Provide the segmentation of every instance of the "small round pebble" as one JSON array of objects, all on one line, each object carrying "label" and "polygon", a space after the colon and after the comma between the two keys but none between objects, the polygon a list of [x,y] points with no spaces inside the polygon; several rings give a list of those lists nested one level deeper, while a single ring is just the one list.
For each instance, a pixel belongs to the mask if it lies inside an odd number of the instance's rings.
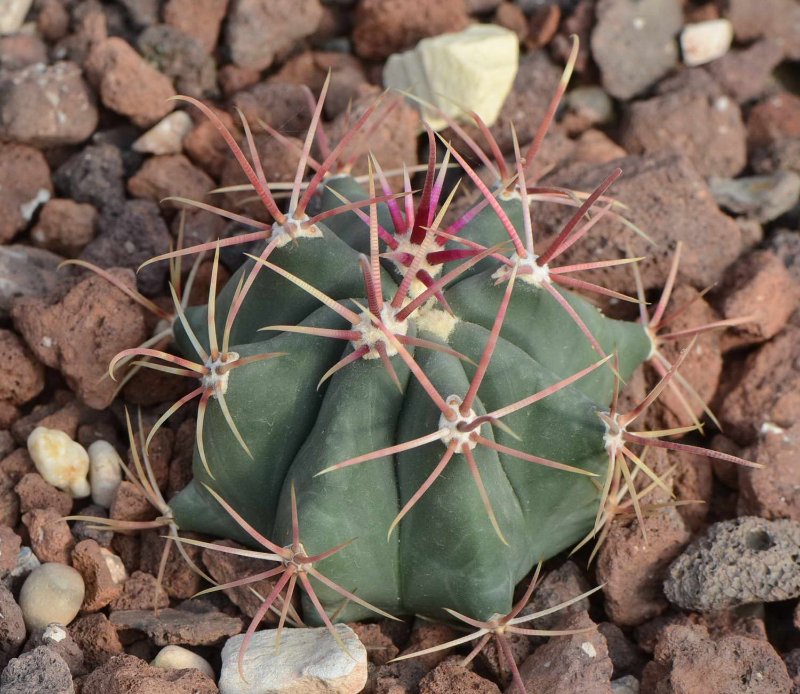
[{"label": "small round pebble", "polygon": [[67,565],[55,563],[45,563],[33,570],[23,584],[19,598],[19,604],[28,629],[45,628],[54,621],[67,626],[78,613],[83,602],[85,590],[83,578],[78,571]]},{"label": "small round pebble", "polygon": [[214,679],[215,674],[213,669],[207,660],[190,650],[176,645],[168,645],[160,650],[151,663],[152,666],[168,669],[181,669],[194,668]]}]

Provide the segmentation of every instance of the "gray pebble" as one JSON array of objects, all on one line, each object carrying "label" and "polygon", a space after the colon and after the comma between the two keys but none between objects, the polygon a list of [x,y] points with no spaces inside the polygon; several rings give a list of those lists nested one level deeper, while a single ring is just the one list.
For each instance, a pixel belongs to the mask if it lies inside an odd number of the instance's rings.
[{"label": "gray pebble", "polygon": [[682,608],[704,612],[731,608],[748,603],[784,601],[800,596],[800,522],[784,519],[771,521],[753,516],[746,516],[712,525],[704,536],[695,541],[671,565],[663,590],[670,602]]}]

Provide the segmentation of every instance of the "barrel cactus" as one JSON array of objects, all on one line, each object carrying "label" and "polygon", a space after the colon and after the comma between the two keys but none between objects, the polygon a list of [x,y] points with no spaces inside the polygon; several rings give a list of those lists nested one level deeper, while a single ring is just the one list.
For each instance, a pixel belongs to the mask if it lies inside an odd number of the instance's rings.
[{"label": "barrel cactus", "polygon": [[[195,388],[162,415],[155,428],[194,398],[199,404],[193,481],[161,510],[171,526],[263,546],[279,567],[258,575],[281,576],[265,606],[299,581],[305,592],[304,620],[359,619],[378,613],[448,619],[448,610],[489,624],[498,615],[512,614],[514,587],[539,563],[599,531],[605,502],[623,486],[638,504],[629,466],[652,474],[633,449],[642,445],[687,446],[626,430],[658,393],[624,416],[616,411],[618,385],[654,352],[654,341],[645,324],[609,319],[574,289],[637,301],[573,277],[582,270],[636,262],[634,258],[558,267],[558,257],[616,207],[605,194],[619,170],[588,196],[534,188],[532,164],[547,124],[524,155],[517,146],[513,170],[497,161],[498,185],[487,186],[457,149],[428,132],[430,157],[421,191],[412,191],[407,173],[401,190],[394,192],[378,163],[370,159],[370,175],[359,180],[338,166],[344,150],[377,112],[369,109],[303,184],[323,100],[319,100],[287,207],[283,210],[271,193],[246,122],[242,121],[250,159],[207,107],[192,101],[217,124],[274,222],[266,223],[202,203],[193,203],[253,228],[243,236],[170,253],[213,252],[215,260],[208,305],[184,310],[177,301],[173,333],[182,357],[148,348],[125,351],[116,360],[149,359],[152,366],[199,380]],[[575,207],[571,219],[546,249],[536,247],[530,206],[536,197]],[[445,178],[453,159],[481,196],[466,212],[448,217]],[[260,244],[217,294],[215,278],[220,248],[244,241]],[[669,385],[679,364],[668,370],[659,388]],[[295,610],[286,599],[282,614],[292,620]]]}]

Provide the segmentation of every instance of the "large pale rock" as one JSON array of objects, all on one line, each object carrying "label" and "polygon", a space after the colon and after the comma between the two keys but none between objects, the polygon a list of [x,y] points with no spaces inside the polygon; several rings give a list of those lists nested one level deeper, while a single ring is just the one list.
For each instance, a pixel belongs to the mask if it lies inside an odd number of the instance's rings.
[{"label": "large pale rock", "polygon": [[328,693],[347,694],[361,691],[367,682],[367,662],[366,649],[349,626],[339,624],[335,627],[348,652],[344,652],[326,628],[286,629],[282,634],[279,653],[275,652],[275,630],[264,630],[256,633],[248,646],[243,663],[245,682],[239,675],[237,662],[244,635],[235,636],[228,640],[222,651],[222,668],[219,682],[220,694],[317,694]]},{"label": "large pale rock", "polygon": [[[474,110],[489,126],[494,123],[512,86],[519,64],[518,38],[512,31],[493,25],[475,24],[462,31],[421,40],[414,50],[390,56],[384,69],[383,79],[386,87],[409,92],[427,102],[434,104],[453,117],[463,116]],[[436,130],[445,127],[446,122],[427,109],[422,108],[425,118]]]},{"label": "large pale rock", "polygon": [[0,6],[0,35],[12,34],[16,32],[20,29],[29,10],[32,4],[32,0],[4,0]]}]

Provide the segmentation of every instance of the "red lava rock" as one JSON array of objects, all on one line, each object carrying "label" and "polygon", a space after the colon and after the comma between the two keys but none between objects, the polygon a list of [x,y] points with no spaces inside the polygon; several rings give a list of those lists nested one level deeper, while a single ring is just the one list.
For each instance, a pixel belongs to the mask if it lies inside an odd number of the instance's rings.
[{"label": "red lava rock", "polygon": [[121,0],[121,3],[124,7],[131,21],[138,27],[146,28],[159,21],[159,3],[154,0]]},{"label": "red lava rock", "polygon": [[500,694],[500,690],[496,684],[478,675],[459,664],[459,658],[449,658],[441,663],[423,678],[419,684],[419,694],[450,694],[454,692],[468,692],[476,694]]},{"label": "red lava rock", "polygon": [[54,694],[73,694],[75,690],[69,668],[65,661],[53,650],[45,646],[41,646],[10,661],[0,676],[0,689],[8,694],[23,694],[27,692],[46,692]]},{"label": "red lava rock", "polygon": [[11,331],[0,329],[0,400],[4,400],[16,406],[24,404],[38,395],[44,387],[44,368],[34,358],[21,339]]},{"label": "red lava rock", "polygon": [[176,434],[173,458],[170,463],[167,499],[171,497],[186,486],[192,478],[192,471],[193,453],[195,438],[196,422],[193,417],[181,423]]},{"label": "red lava rock", "polygon": [[11,528],[4,525],[0,525],[0,577],[10,571],[16,566],[17,558],[21,545],[21,538]]},{"label": "red lava rock", "polygon": [[123,202],[125,195],[123,180],[124,173],[121,152],[115,145],[107,144],[90,145],[71,157],[55,171],[54,180],[56,187],[67,197],[78,203],[87,203],[102,211],[106,206],[117,207]]},{"label": "red lava rock", "polygon": [[637,520],[627,523],[614,523],[605,542],[599,551],[597,563],[597,581],[605,584],[603,590],[606,601],[606,612],[615,623],[621,626],[631,626],[641,623],[663,611],[668,605],[662,589],[663,579],[670,564],[688,543],[690,535],[681,517],[674,508],[669,507],[644,519],[647,538],[646,543]]},{"label": "red lava rock", "polygon": [[150,199],[157,203],[168,196],[180,196],[201,201],[215,186],[214,181],[200,169],[194,166],[184,154],[173,154],[150,157],[128,182],[128,190],[133,197]]},{"label": "red lava rock", "polygon": [[[459,637],[461,634],[448,625],[441,623],[425,622],[419,621],[414,624],[408,643],[401,653],[403,655],[430,648],[441,644]],[[445,650],[413,658],[413,662],[422,666],[425,672],[432,669],[446,658],[448,654]]]},{"label": "red lava rock", "polygon": [[379,624],[373,623],[347,623],[354,631],[367,650],[367,656],[370,662],[378,666],[383,665],[393,658],[398,655],[399,651],[389,636],[384,633]]},{"label": "red lava rock", "polygon": [[67,257],[76,257],[81,251],[94,237],[97,212],[94,207],[88,204],[81,204],[69,199],[51,199],[42,207],[37,224],[31,232],[31,241],[35,245]]},{"label": "red lava rock", "polygon": [[219,69],[217,76],[220,88],[225,96],[229,97],[240,91],[255,85],[260,81],[261,75],[260,71],[249,68],[245,68],[232,64],[228,64]]},{"label": "red lava rock", "polygon": [[510,2],[502,2],[495,11],[493,19],[493,23],[503,27],[515,33],[522,44],[526,41],[529,31],[529,25],[528,20],[521,7]]},{"label": "red lava rock", "polygon": [[219,643],[224,639],[239,633],[242,629],[242,623],[240,619],[228,616],[213,609],[201,612],[193,612],[182,609],[165,608],[156,615],[153,611],[141,610],[113,611],[109,617],[119,632],[134,631],[146,633],[157,646],[174,645],[211,645]]},{"label": "red lava rock", "polygon": [[130,574],[138,570],[140,560],[141,540],[138,534],[134,534],[128,535],[120,533],[113,534],[110,546],[113,552],[119,556],[122,560],[126,570]]},{"label": "red lava rock", "polygon": [[[416,109],[407,104],[405,100],[399,99],[397,104],[374,131],[370,129],[369,137],[355,138],[355,142],[348,151],[349,156],[356,154],[365,155],[369,150],[373,153],[385,171],[402,167],[404,162],[408,166],[417,165],[417,131],[419,127],[419,115]],[[340,114],[331,125],[328,133],[333,147],[370,105],[374,103],[377,93],[371,90],[353,103],[348,118],[346,113]],[[367,173],[366,157],[361,156],[351,171],[355,175]]]},{"label": "red lava rock", "polygon": [[26,639],[26,630],[21,610],[16,602],[12,592],[0,581],[0,613],[3,617],[0,621],[0,669],[5,668],[9,660],[18,654]]},{"label": "red lava rock", "polygon": [[59,517],[68,515],[72,508],[73,501],[69,494],[54,487],[45,481],[39,474],[34,472],[25,474],[16,485],[15,490],[19,496],[21,512],[26,513],[32,510],[38,510],[51,509],[56,512]]},{"label": "red lava rock", "polygon": [[[686,407],[687,403],[695,417],[703,419],[703,404],[708,404],[717,390],[723,366],[721,350],[721,330],[712,330],[700,334],[692,350],[686,357],[681,367],[680,373],[700,398],[687,396],[685,389],[680,388],[684,401],[677,394],[675,388],[669,387],[663,391],[648,415],[647,425],[655,429],[689,425],[693,423]],[[666,333],[687,330],[711,323],[721,318],[697,290],[686,284],[680,284],[672,293],[668,311],[677,311],[686,306],[685,311],[679,315],[661,332]],[[688,348],[688,338],[683,340],[665,341],[659,346],[659,350],[671,365],[678,360],[682,350]],[[649,364],[646,370],[647,392],[657,384],[662,376]]]},{"label": "red lava rock", "polygon": [[791,694],[800,694],[800,648],[795,648],[784,655],[784,661],[786,665],[788,673],[791,678],[793,686]]},{"label": "red lava rock", "polygon": [[641,685],[641,692],[674,692],[678,694],[703,691],[736,694],[755,694],[759,692],[768,692],[776,694],[790,694],[791,684],[785,665],[769,643],[738,636],[728,636],[715,641],[710,638],[707,630],[700,626],[674,626],[666,628],[655,649],[655,660],[645,667]]},{"label": "red lava rock", "polygon": [[178,93],[198,98],[215,95],[217,92],[215,60],[196,39],[180,30],[167,24],[154,24],[141,33],[137,40],[137,46],[146,62],[156,68],[159,72],[172,80]]},{"label": "red lava rock", "polygon": [[528,36],[525,44],[531,49],[536,50],[544,47],[549,44],[554,37],[557,31],[561,17],[561,10],[558,4],[551,4],[534,7],[529,18]]},{"label": "red lava rock", "polygon": [[34,64],[48,62],[47,47],[36,35],[17,34],[0,36],[0,69],[7,71],[17,71]]},{"label": "red lava rock", "polygon": [[12,426],[19,418],[21,414],[20,408],[17,407],[6,401],[0,401],[0,426],[5,430]]},{"label": "red lava rock", "polygon": [[[713,490],[713,467],[705,457],[681,452],[672,452],[669,457],[664,456],[664,465],[653,465],[658,475],[662,475],[671,470],[669,478],[675,500],[694,502],[676,507],[677,511],[690,531],[697,532],[703,528],[710,509]],[[728,463],[721,463],[733,469],[734,475],[738,466]],[[721,450],[712,443],[708,446],[714,450]]]},{"label": "red lava rock", "polygon": [[[204,549],[202,553],[202,562],[208,571],[210,576],[219,584],[227,583],[255,573],[252,561],[247,558],[212,550]],[[258,611],[262,603],[246,585],[223,590],[229,599],[246,615],[252,618]],[[249,585],[264,597],[272,591],[273,583],[266,579]],[[226,547],[242,547],[231,540],[221,540],[214,543]],[[271,621],[269,612],[265,619]]]},{"label": "red lava rock", "polygon": [[[288,149],[276,140],[268,136],[256,134],[254,138],[259,155],[264,164],[265,175],[269,181],[293,181],[300,157],[299,151],[296,147],[302,147],[302,142],[295,138],[289,138],[294,144],[296,148]],[[260,200],[254,200],[253,192],[225,193],[224,206],[228,209],[235,209],[254,219],[262,221],[271,221],[271,216]],[[220,182],[221,186],[229,186],[247,183],[247,177],[231,154],[222,171]]]},{"label": "red lava rock", "polygon": [[30,414],[19,419],[12,428],[12,432],[16,441],[21,445],[26,445],[28,437],[36,427],[41,426],[62,431],[74,440],[76,436],[78,426],[85,417],[86,408],[76,401],[73,394],[68,391],[59,391],[51,402],[34,407]]},{"label": "red lava rock", "polygon": [[576,140],[576,147],[572,157],[574,161],[590,165],[603,164],[627,156],[628,153],[600,130],[590,129],[582,133]]},{"label": "red lava rock", "polygon": [[352,38],[356,54],[365,59],[376,60],[383,59],[394,53],[413,47],[420,39],[446,33],[459,31],[468,25],[467,9],[464,0],[441,0],[437,2],[430,0],[404,0],[398,1],[376,0],[362,0],[356,10]]},{"label": "red lava rock", "polygon": [[186,669],[178,670],[154,667],[132,655],[120,655],[111,659],[107,663],[90,674],[83,682],[81,694],[216,694],[219,690],[211,678],[196,669]]},{"label": "red lava rock", "polygon": [[724,297],[719,305],[725,318],[752,316],[754,320],[733,328],[724,335],[723,344],[725,350],[765,341],[775,336],[784,326],[800,301],[800,284],[794,280],[780,259],[769,250],[757,250],[748,254],[732,266],[726,274],[725,284],[721,291]]},{"label": "red lava rock", "polygon": [[774,69],[782,61],[783,51],[779,43],[768,38],[756,42],[744,49],[731,51],[704,67],[720,85],[740,104],[760,98],[768,88],[769,80]]},{"label": "red lava rock", "polygon": [[22,515],[22,521],[28,529],[30,536],[30,545],[35,555],[42,563],[49,562],[56,562],[69,565],[70,555],[75,543],[67,523],[58,512],[52,509],[34,509]]},{"label": "red lava rock", "polygon": [[746,133],[739,108],[704,71],[688,73],[660,85],[659,94],[647,100],[635,101],[629,105],[625,124],[622,129],[622,146],[631,153],[640,154],[668,150],[680,152],[688,157],[702,176],[733,177],[743,169],[746,163]]},{"label": "red lava rock", "polygon": [[747,118],[748,148],[752,158],[761,152],[766,151],[765,157],[769,155],[772,150],[785,148],[800,137],[800,97],[787,93],[781,93],[767,98],[753,106]]},{"label": "red lava rock", "polygon": [[312,113],[310,107],[308,89],[296,83],[262,82],[246,90],[237,93],[232,101],[232,105],[241,110],[252,127],[260,119],[273,127],[283,134],[303,138],[310,124]]},{"label": "red lava rock", "polygon": [[138,127],[149,127],[162,118],[174,108],[174,102],[168,100],[176,94],[169,79],[151,66],[123,39],[116,37],[111,37],[95,46],[91,51],[85,66],[88,77],[98,90],[101,100],[106,107],[129,118]]},{"label": "red lava rock", "polygon": [[[123,399],[131,405],[150,407],[163,403],[174,403],[189,392],[192,388],[192,382],[185,378],[158,372],[152,369],[142,368],[125,385],[122,392]],[[206,290],[205,298],[202,303],[206,302],[208,295]]]},{"label": "red lava rock", "polygon": [[36,17],[36,26],[39,33],[44,39],[50,42],[55,42],[65,37],[69,31],[70,18],[66,6],[59,0],[43,0],[39,4],[39,11]]},{"label": "red lava rock", "polygon": [[163,9],[164,22],[184,32],[197,40],[207,53],[212,53],[217,43],[221,24],[229,4],[229,0],[168,0]]},{"label": "red lava rock", "polygon": [[598,630],[605,638],[609,655],[613,665],[613,679],[631,674],[638,677],[647,661],[641,649],[629,639],[619,627],[611,622],[603,622],[598,625]]},{"label": "red lava rock", "polygon": [[0,433],[0,460],[1,460],[14,451],[15,445],[13,437],[8,430],[2,430]]},{"label": "red lava rock", "polygon": [[[532,597],[530,603],[522,610],[521,615],[526,615],[553,607],[574,598],[590,589],[585,573],[575,562],[568,560],[558,568],[550,571],[542,578]],[[572,617],[588,610],[589,606],[589,599],[585,598],[568,607],[560,610],[550,615],[544,615],[530,623],[529,628],[542,629],[562,628],[559,626]]]},{"label": "red lava rock", "polygon": [[118,486],[109,511],[109,518],[126,521],[146,521],[155,519],[159,513],[151,504],[143,492],[133,483],[124,479]]},{"label": "red lava rock", "polygon": [[648,0],[644,3],[631,0],[600,0],[596,7],[596,22],[591,35],[591,48],[592,54],[601,72],[603,86],[608,93],[620,99],[628,99],[640,93],[656,82],[674,67],[677,60],[677,47],[675,39],[683,23],[680,3],[676,0]]},{"label": "red lava rock", "polygon": [[81,610],[85,612],[96,612],[108,605],[122,594],[122,584],[116,582],[99,544],[95,540],[87,539],[80,542],[75,546],[72,552],[72,566],[80,572],[83,577],[85,586],[85,595]]},{"label": "red lava rock", "polygon": [[20,513],[18,497],[14,491],[14,482],[4,473],[0,473],[0,524],[10,527],[18,527]]},{"label": "red lava rock", "polygon": [[152,575],[141,571],[135,570],[124,583],[122,592],[111,604],[112,611],[138,610],[153,610],[169,606],[169,597],[164,590],[158,587],[156,578]]},{"label": "red lava rock", "polygon": [[0,136],[22,143],[42,147],[48,147],[78,143],[88,138],[97,127],[98,115],[91,92],[82,77],[80,66],[70,62],[59,62],[49,66],[43,63],[37,63],[21,70],[8,73],[0,81]]},{"label": "red lava rock", "polygon": [[[550,638],[547,643],[537,649],[522,665],[520,672],[527,691],[532,692],[546,692],[550,694],[573,694],[577,692],[589,694],[611,694],[612,690],[610,682],[613,668],[604,636],[596,629],[580,634]],[[565,623],[565,628],[573,629],[594,626],[588,614],[584,612]]]},{"label": "red lava rock", "polygon": [[80,616],[67,627],[69,634],[82,650],[86,667],[91,671],[100,667],[110,659],[123,653],[123,647],[120,641],[115,628],[103,613],[95,613],[90,615]]},{"label": "red lava rock", "polygon": [[725,397],[721,405],[716,409],[728,435],[743,445],[752,442],[765,424],[774,424],[783,428],[791,427],[795,422],[800,421],[800,329],[790,324],[780,333],[746,358],[738,380]]},{"label": "red lava rock", "polygon": [[[39,360],[46,365],[60,370],[68,383],[82,401],[94,408],[101,409],[107,406],[113,398],[116,384],[106,376],[107,365],[116,353],[124,349],[136,346],[147,338],[141,309],[134,301],[99,277],[91,276],[75,285],[61,302],[51,305],[40,299],[31,298],[18,300],[12,311],[16,326]],[[131,274],[121,271],[118,276],[133,285]]]},{"label": "red lava rock", "polygon": [[408,660],[387,664],[376,668],[373,677],[375,694],[413,694],[419,691],[418,687],[420,680],[428,673],[428,668],[415,660]]},{"label": "red lava rock", "polygon": [[0,143],[0,243],[6,243],[27,226],[40,204],[47,201],[52,195],[52,186],[49,167],[43,155],[37,150],[26,145],[11,143]]},{"label": "red lava rock", "polygon": [[739,479],[740,502],[744,515],[755,515],[772,520],[779,518],[789,518],[800,521],[800,467],[797,462],[800,451],[800,423],[795,423],[789,430],[771,428],[765,431],[758,441],[751,459],[765,466],[761,469],[738,467]]},{"label": "red lava rock", "polygon": [[732,22],[735,39],[739,42],[746,43],[762,37],[772,38],[781,45],[787,58],[794,60],[800,59],[800,7],[791,0],[767,0],[756,6],[746,0],[729,0],[724,15]]},{"label": "red lava rock", "polygon": [[[188,564],[173,545],[168,556],[163,579],[163,587],[169,596],[182,599],[189,598],[198,592],[201,588],[202,579]],[[158,571],[166,541],[162,536],[165,532],[156,530],[143,534],[140,564],[140,570],[156,575]],[[196,563],[200,562],[201,548],[190,545],[184,545],[184,552]],[[200,536],[193,533],[183,533],[183,536],[192,539],[200,539]]]},{"label": "red lava rock", "polygon": [[29,473],[36,473],[36,468],[25,447],[14,450],[14,451],[0,461],[0,471],[2,475],[8,478],[12,485],[16,485],[23,477]]},{"label": "red lava rock", "polygon": [[234,0],[228,15],[225,39],[233,62],[240,67],[262,70],[270,66],[278,55],[288,53],[298,40],[314,33],[322,17],[322,9],[318,0],[298,0],[288,5],[280,0]]},{"label": "red lava rock", "polygon": [[595,3],[591,0],[578,0],[571,13],[563,18],[549,47],[554,57],[562,64],[566,64],[571,53],[573,43],[572,36],[578,36],[579,40],[578,54],[575,63],[575,72],[579,75],[584,75],[593,61],[590,52],[591,40],[591,32],[595,24]]},{"label": "red lava rock", "polygon": [[[629,253],[646,258],[638,264],[647,289],[663,287],[677,241],[683,241],[683,252],[679,276],[700,290],[719,281],[725,270],[740,254],[742,243],[740,230],[735,222],[718,209],[705,182],[686,156],[666,153],[655,155],[631,156],[599,166],[585,167],[578,165],[564,167],[541,181],[541,185],[565,185],[573,189],[591,191],[618,166],[624,173],[610,189],[609,194],[629,207],[624,215],[653,239],[655,246],[626,228],[622,223],[608,218],[601,220],[588,235],[558,258],[564,265],[591,260],[628,257]],[[540,244],[544,247],[553,239],[575,208],[556,205],[537,206],[537,215],[542,233]],[[635,296],[636,290],[633,272],[593,272],[582,273],[582,279]]]},{"label": "red lava rock", "polygon": [[[175,439],[175,434],[171,429],[161,428],[151,438],[148,447],[148,457],[156,484],[161,489],[166,488],[169,472],[169,467],[173,452]],[[142,431],[135,431],[136,441],[145,440],[150,433],[150,427],[145,426]],[[131,469],[135,467],[132,452],[128,447],[127,459]]]},{"label": "red lava rock", "polygon": [[[197,119],[197,123],[189,134],[184,137],[183,144],[184,151],[199,166],[212,176],[219,177],[228,157],[228,148],[215,125],[203,116],[191,113]],[[221,119],[226,128],[230,131],[234,131],[234,121],[231,115],[224,111],[213,109],[215,114]]]}]

